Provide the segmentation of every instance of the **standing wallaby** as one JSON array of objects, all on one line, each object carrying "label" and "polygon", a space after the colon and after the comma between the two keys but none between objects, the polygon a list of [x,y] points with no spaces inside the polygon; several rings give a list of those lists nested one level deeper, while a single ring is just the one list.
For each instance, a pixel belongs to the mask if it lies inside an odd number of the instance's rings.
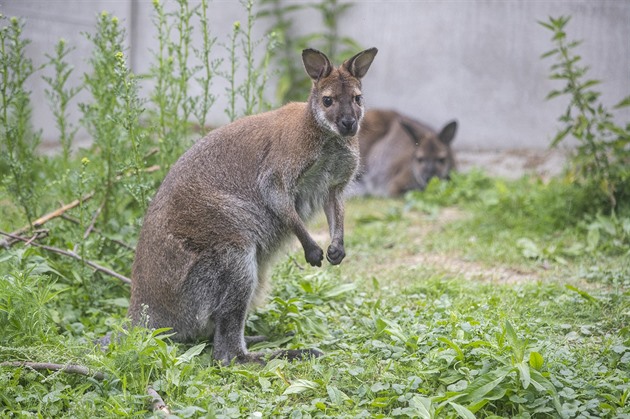
[{"label": "standing wallaby", "polygon": [[[344,258],[344,217],[343,190],[355,174],[359,160],[358,129],[364,114],[361,83],[377,52],[376,47],[359,53],[335,69],[324,54],[316,50],[306,49],[301,53],[305,70],[314,83],[307,103],[290,103],[276,110],[243,118],[213,131],[190,148],[171,168],[148,209],[140,235],[132,271],[131,299],[129,313],[133,323],[153,328],[171,327],[178,342],[213,337],[213,357],[221,362],[262,362],[262,353],[248,353],[245,344],[244,330],[247,312],[266,292],[266,272],[274,256],[293,234],[298,238],[304,250],[306,261],[313,266],[322,266],[323,251],[306,230],[304,222],[323,206],[332,238],[325,257],[332,265],[338,265]],[[293,359],[320,355],[316,350],[276,351],[272,356]]]},{"label": "standing wallaby", "polygon": [[447,179],[450,173],[455,167],[455,161],[451,145],[457,129],[457,121],[451,121],[438,133],[419,122],[393,111],[379,110],[368,110],[359,134],[360,142],[361,167],[356,181],[351,188],[351,194],[390,197],[399,196],[410,190],[423,190],[431,178]]}]

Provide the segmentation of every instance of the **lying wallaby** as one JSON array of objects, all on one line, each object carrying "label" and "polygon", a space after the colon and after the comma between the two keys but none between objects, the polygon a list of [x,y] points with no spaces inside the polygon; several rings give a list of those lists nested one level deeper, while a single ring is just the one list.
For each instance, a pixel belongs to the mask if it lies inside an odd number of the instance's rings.
[{"label": "lying wallaby", "polygon": [[[243,330],[248,310],[264,296],[267,287],[265,274],[273,257],[292,234],[298,238],[304,250],[306,261],[313,266],[322,266],[323,251],[306,230],[304,222],[323,206],[332,238],[326,256],[331,265],[338,265],[345,256],[343,190],[355,174],[359,160],[358,130],[364,114],[360,84],[378,51],[374,48],[360,52],[335,69],[324,54],[316,50],[306,49],[301,53],[305,69],[314,83],[307,103],[290,103],[274,111],[243,118],[213,131],[194,145],[171,168],[148,209],[140,235],[132,271],[131,299],[129,313],[133,323],[155,328],[171,327],[178,342],[214,337],[213,357],[221,362],[262,362],[263,354],[247,352]],[[314,350],[277,351],[272,357],[302,358],[322,354]]]},{"label": "lying wallaby", "polygon": [[423,190],[431,178],[447,179],[451,170],[455,169],[455,162],[451,145],[457,129],[457,121],[451,121],[438,133],[419,122],[393,111],[377,110],[368,110],[359,133],[360,143],[361,167],[357,180],[352,188],[352,194],[370,195],[392,197],[401,195],[410,190]]}]

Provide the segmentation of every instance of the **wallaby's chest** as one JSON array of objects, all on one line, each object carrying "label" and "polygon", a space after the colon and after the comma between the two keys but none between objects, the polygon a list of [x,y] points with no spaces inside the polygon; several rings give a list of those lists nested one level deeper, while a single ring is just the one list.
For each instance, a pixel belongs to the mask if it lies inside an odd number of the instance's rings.
[{"label": "wallaby's chest", "polygon": [[354,174],[359,161],[358,144],[356,141],[340,142],[332,140],[328,140],[326,144],[321,150],[316,157],[303,171],[298,181],[298,189],[305,188],[309,189],[316,184],[321,184],[324,189],[334,186],[347,183]]},{"label": "wallaby's chest", "polygon": [[338,187],[343,188],[355,174],[359,159],[358,143],[350,141],[344,144],[331,141],[327,146],[322,148],[321,153],[306,167],[298,178],[295,203],[300,216],[305,219],[321,208],[331,189]]}]

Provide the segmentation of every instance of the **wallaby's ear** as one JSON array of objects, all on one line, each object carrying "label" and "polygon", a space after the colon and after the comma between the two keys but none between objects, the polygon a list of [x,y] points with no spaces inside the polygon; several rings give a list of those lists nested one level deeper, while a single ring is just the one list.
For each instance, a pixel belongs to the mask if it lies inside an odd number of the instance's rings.
[{"label": "wallaby's ear", "polygon": [[453,140],[457,130],[458,125],[456,120],[449,122],[442,130],[439,134],[438,137],[443,144],[449,145]]},{"label": "wallaby's ear", "polygon": [[378,51],[377,48],[370,48],[359,53],[354,56],[343,63],[342,66],[344,68],[352,75],[356,78],[360,79],[364,77],[368,70],[372,62]]},{"label": "wallaby's ear", "polygon": [[325,54],[317,50],[308,48],[310,49],[304,49],[302,53],[303,64],[308,75],[314,80],[326,77],[332,72],[332,66]]},{"label": "wallaby's ear", "polygon": [[421,138],[417,133],[413,126],[413,124],[409,121],[404,118],[401,118],[398,120],[402,128],[406,131],[413,143],[417,146],[420,144]]}]

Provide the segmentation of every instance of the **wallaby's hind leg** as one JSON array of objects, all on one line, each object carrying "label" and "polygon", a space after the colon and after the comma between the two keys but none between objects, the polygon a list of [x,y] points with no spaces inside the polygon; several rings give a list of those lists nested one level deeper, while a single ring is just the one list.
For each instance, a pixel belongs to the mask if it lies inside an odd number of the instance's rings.
[{"label": "wallaby's hind leg", "polygon": [[240,307],[230,312],[223,312],[215,317],[214,346],[214,350],[213,355],[216,360],[226,365],[233,360],[239,363],[252,362],[262,362],[261,357],[257,354],[248,352],[245,345],[244,330],[245,319],[247,314],[247,307]]},{"label": "wallaby's hind leg", "polygon": [[[217,252],[206,252],[191,270],[188,277],[188,285],[192,286],[191,291],[196,293],[197,299],[201,298],[209,306],[197,308],[197,317],[202,318],[205,314],[214,325],[213,356],[216,360],[226,365],[234,361],[240,363],[251,362],[264,363],[265,353],[248,352],[246,348],[246,339],[244,332],[246,318],[258,284],[258,269],[255,251],[247,249],[239,249],[235,247]],[[314,350],[280,350],[268,355],[272,358],[283,358],[294,360],[320,356],[321,352]],[[257,336],[250,339],[254,341],[263,341],[264,337]]]},{"label": "wallaby's hind leg", "polygon": [[238,362],[260,362],[257,356],[248,352],[245,343],[244,330],[246,317],[258,283],[258,270],[255,249],[251,248],[240,248],[225,242],[220,249],[209,249],[202,254],[195,265],[188,274],[187,283],[190,287],[190,291],[196,294],[193,300],[202,301],[201,306],[196,308],[196,317],[212,326],[213,330],[206,330],[214,335],[213,341],[214,345],[213,356],[216,360],[224,364],[228,364],[234,360]]}]

